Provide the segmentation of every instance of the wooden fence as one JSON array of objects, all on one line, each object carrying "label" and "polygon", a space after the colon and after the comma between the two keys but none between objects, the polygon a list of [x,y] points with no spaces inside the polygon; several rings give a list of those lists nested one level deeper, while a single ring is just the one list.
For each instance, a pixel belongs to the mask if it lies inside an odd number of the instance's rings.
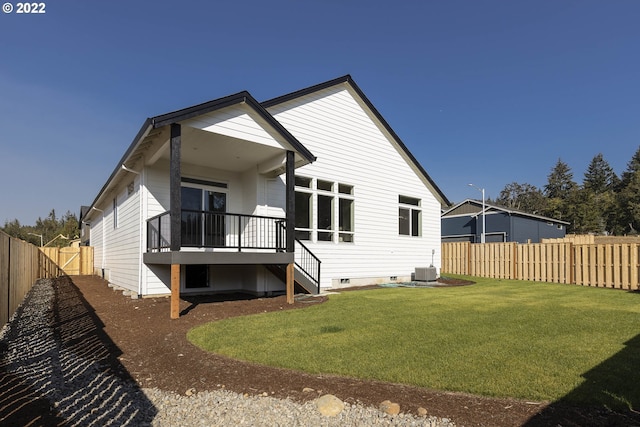
[{"label": "wooden fence", "polygon": [[8,321],[38,278],[45,278],[56,277],[63,274],[59,267],[35,246],[27,242],[11,237],[0,230],[0,327],[4,326]]},{"label": "wooden fence", "polygon": [[542,243],[534,244],[496,243],[474,244],[467,242],[442,243],[442,264],[441,273],[468,275],[482,277],[576,284],[586,286],[607,287],[634,290],[640,289],[640,244],[634,243],[610,244],[576,244],[569,242]]},{"label": "wooden fence", "polygon": [[594,235],[577,235],[569,234],[562,238],[555,238],[541,239],[541,243],[563,243],[584,244],[594,244],[596,243]]},{"label": "wooden fence", "polygon": [[82,246],[78,247],[64,247],[60,248],[56,247],[44,247],[40,249],[48,258],[52,260],[68,275],[90,275],[94,273],[93,256],[93,247],[89,246]]}]

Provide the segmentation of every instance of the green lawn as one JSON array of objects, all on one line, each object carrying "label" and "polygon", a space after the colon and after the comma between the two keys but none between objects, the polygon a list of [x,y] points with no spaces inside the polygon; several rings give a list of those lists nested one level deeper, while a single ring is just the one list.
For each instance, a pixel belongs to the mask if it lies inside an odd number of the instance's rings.
[{"label": "green lawn", "polygon": [[190,331],[188,337],[193,343],[209,351],[259,363],[314,373],[327,373],[415,385],[435,389],[536,400],[567,400],[580,403],[597,403],[619,408],[640,406],[640,295],[623,291],[533,282],[472,278],[477,283],[471,286],[443,288],[390,288],[348,292],[331,296],[328,302],[303,309],[261,314],[205,324]]}]

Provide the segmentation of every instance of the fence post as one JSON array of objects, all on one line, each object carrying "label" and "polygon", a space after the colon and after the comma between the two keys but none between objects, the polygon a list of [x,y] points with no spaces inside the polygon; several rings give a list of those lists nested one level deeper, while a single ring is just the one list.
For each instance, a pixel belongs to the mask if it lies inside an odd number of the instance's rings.
[{"label": "fence post", "polygon": [[638,290],[640,284],[639,281],[640,270],[639,259],[639,251],[640,245],[636,244],[631,244],[630,265],[630,280],[631,286],[629,287],[633,290]]},{"label": "fence post", "polygon": [[512,266],[509,279],[516,279],[517,275],[517,242],[512,242],[511,247],[511,258]]},{"label": "fence post", "polygon": [[574,244],[570,242],[569,245],[569,254],[570,258],[569,262],[570,262],[569,272],[570,276],[569,281],[570,284],[575,284],[575,276],[576,278],[575,269],[575,246]]}]

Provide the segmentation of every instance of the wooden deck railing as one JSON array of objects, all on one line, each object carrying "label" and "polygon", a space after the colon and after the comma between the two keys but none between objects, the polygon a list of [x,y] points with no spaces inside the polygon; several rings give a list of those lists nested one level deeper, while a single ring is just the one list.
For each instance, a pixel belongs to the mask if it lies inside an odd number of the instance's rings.
[{"label": "wooden deck railing", "polygon": [[500,243],[474,244],[467,242],[442,243],[442,262],[441,273],[468,275],[482,277],[578,284],[578,285],[615,288],[634,290],[640,289],[640,245],[636,243],[611,244],[540,243],[534,244]]}]

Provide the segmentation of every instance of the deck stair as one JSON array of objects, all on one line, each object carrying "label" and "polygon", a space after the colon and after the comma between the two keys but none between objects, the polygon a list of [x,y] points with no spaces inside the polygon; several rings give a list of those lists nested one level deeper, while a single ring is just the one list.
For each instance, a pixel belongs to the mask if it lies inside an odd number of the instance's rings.
[{"label": "deck stair", "polygon": [[[300,241],[296,238],[295,243],[295,256],[294,283],[297,287],[310,294],[319,294],[320,290],[320,275],[321,261]],[[286,281],[286,265],[266,265],[267,269],[280,279]]]}]

